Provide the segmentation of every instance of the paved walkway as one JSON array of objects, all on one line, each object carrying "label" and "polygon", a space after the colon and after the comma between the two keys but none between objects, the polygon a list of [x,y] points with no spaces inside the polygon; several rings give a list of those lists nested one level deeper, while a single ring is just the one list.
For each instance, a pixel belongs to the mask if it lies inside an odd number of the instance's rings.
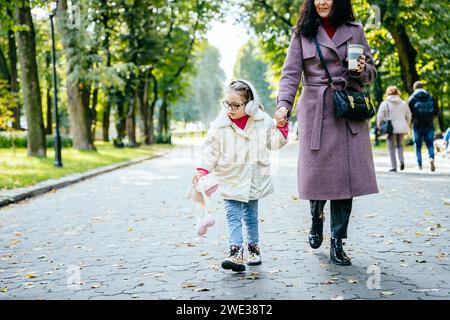
[{"label": "paved walkway", "polygon": [[328,299],[448,299],[450,295],[449,234],[450,192],[448,175],[388,174],[381,166],[377,177],[381,193],[356,199],[345,248],[354,265],[347,267],[338,267],[328,263],[329,229],[321,249],[312,250],[306,241],[310,223],[307,202],[296,198],[296,161],[297,147],[295,143],[284,147],[279,156],[283,163],[274,163],[276,193],[260,201],[260,232],[263,264],[239,275],[220,269],[220,262],[227,249],[226,221],[222,202],[215,200],[217,221],[204,238],[196,237],[194,228],[196,209],[185,196],[198,157],[198,146],[184,146],[176,149],[166,156],[105,174],[51,193],[0,209],[0,299]]}]

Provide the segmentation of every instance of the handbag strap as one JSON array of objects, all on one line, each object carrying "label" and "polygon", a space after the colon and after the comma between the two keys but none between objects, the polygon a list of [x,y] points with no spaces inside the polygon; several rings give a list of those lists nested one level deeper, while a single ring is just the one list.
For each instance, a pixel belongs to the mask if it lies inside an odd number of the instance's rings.
[{"label": "handbag strap", "polygon": [[317,51],[322,64],[323,65],[327,75],[328,79],[328,84],[334,88],[333,83],[334,83],[332,79],[331,75],[324,60],[324,59],[320,45],[316,37],[314,37],[313,40],[315,44],[316,48]]}]

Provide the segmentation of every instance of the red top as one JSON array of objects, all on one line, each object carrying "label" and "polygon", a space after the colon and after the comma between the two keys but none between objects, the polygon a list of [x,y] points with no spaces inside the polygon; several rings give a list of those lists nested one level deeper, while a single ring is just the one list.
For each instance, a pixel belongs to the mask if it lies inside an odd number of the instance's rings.
[{"label": "red top", "polygon": [[[230,118],[231,121],[237,125],[240,129],[244,130],[244,129],[249,118],[249,115],[246,115],[238,119],[234,119]],[[278,128],[286,139],[287,139],[288,131],[289,131],[288,127],[288,123],[285,123],[287,124],[283,127],[278,127]],[[209,171],[203,168],[197,168],[198,172],[204,175],[205,175],[209,173]]]},{"label": "red top", "polygon": [[329,18],[325,18],[323,19],[322,20],[322,25],[325,29],[330,38],[332,38],[336,31],[336,28],[332,26],[331,20]]}]

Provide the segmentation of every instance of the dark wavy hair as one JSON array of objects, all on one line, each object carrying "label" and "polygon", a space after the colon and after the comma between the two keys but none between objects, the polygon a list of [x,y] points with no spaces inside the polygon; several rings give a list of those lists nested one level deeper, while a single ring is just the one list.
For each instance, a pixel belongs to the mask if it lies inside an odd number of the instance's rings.
[{"label": "dark wavy hair", "polygon": [[[316,9],[314,4],[314,0],[306,0],[300,10],[299,14],[299,18],[296,25],[294,29],[297,36],[303,35],[307,38],[311,39],[317,36],[319,26],[321,22],[321,19]],[[337,27],[348,21],[355,21],[355,17],[351,3],[351,0],[333,0],[333,2],[330,14],[330,21],[333,27]]]}]

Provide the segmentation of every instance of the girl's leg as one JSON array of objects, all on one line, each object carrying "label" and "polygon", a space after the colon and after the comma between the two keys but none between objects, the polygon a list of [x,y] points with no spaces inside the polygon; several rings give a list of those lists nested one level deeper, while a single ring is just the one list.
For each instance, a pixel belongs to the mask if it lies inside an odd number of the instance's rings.
[{"label": "girl's leg", "polygon": [[259,243],[258,219],[258,200],[250,200],[247,204],[243,203],[243,218],[245,222],[247,231],[247,241],[249,245],[255,245]]},{"label": "girl's leg", "polygon": [[230,246],[237,246],[242,247],[243,242],[242,231],[242,217],[243,207],[244,203],[239,201],[231,200],[224,200],[227,217],[229,233],[230,238],[229,242]]}]

